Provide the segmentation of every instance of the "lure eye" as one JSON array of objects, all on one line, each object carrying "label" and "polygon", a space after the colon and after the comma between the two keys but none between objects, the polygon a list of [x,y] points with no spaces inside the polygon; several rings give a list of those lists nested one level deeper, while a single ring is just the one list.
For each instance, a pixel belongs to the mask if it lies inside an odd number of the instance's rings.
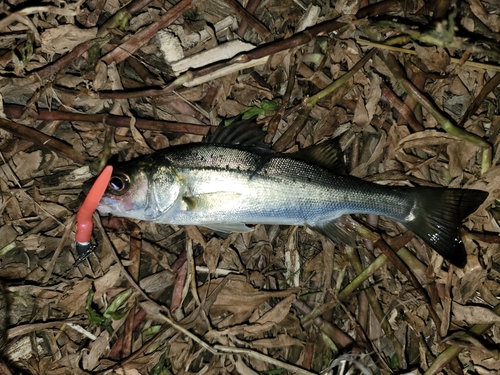
[{"label": "lure eye", "polygon": [[121,195],[123,194],[129,189],[130,185],[130,181],[129,177],[125,174],[116,174],[111,177],[111,178],[108,185],[108,191],[113,194],[117,195]]}]

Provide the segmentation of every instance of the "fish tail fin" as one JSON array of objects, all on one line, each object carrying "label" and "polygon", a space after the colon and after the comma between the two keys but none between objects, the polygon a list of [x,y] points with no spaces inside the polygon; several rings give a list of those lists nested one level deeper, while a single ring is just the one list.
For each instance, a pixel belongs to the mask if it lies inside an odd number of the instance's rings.
[{"label": "fish tail fin", "polygon": [[458,267],[463,268],[466,264],[466,259],[467,255],[460,234],[460,229],[462,221],[482,204],[488,195],[487,192],[476,190],[450,189],[418,188],[413,188],[412,191],[415,196],[415,206],[410,215],[411,218],[407,217],[403,222],[405,226],[417,235],[447,260]]}]

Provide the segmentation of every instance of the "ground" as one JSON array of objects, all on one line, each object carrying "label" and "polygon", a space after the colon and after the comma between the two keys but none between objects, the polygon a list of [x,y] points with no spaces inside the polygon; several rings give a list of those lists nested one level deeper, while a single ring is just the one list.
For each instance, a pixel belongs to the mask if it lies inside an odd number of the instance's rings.
[{"label": "ground", "polygon": [[[341,1],[268,0],[165,1],[161,0],[41,2],[10,0],[1,3],[0,30],[0,254],[2,345],[0,374],[206,374],[423,373],[499,374],[500,266],[498,227],[500,112],[500,7],[496,0],[445,1]],[[356,247],[335,243],[309,228],[256,225],[251,233],[223,235],[202,227],[181,227],[94,215],[93,252],[80,259],[74,249],[75,216],[84,199],[83,185],[99,173],[110,160],[126,161],[171,146],[201,141],[220,121],[241,115],[254,116],[267,133],[266,141],[276,152],[293,152],[329,138],[337,138],[350,174],[379,184],[477,189],[490,193],[485,202],[463,222],[461,233],[468,256],[463,270],[449,264],[403,226],[384,217],[356,215],[344,223],[355,233]]]}]

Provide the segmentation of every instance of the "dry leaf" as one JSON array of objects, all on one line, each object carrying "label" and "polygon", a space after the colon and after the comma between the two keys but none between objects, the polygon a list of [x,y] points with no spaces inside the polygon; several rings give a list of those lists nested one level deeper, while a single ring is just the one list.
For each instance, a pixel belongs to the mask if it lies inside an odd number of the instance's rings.
[{"label": "dry leaf", "polygon": [[92,39],[96,38],[97,32],[97,28],[83,29],[71,24],[63,25],[48,29],[41,33],[42,44],[41,46],[42,52],[48,53],[49,55],[58,54],[64,54],[72,50],[78,45]]},{"label": "dry leaf", "polygon": [[221,252],[221,241],[216,238],[212,238],[207,244],[204,250],[203,254],[203,258],[207,266],[210,273],[215,273]]},{"label": "dry leaf", "polygon": [[491,309],[479,306],[465,306],[455,302],[453,302],[452,312],[456,320],[463,322],[470,326],[476,324],[493,324],[500,323],[500,316],[494,313]]},{"label": "dry leaf", "polygon": [[381,94],[381,86],[382,80],[378,74],[372,73],[370,77],[370,84],[365,87],[364,97],[366,102],[367,120],[370,124],[379,107],[378,105],[380,100]]},{"label": "dry leaf", "polygon": [[258,319],[255,323],[260,324],[271,322],[278,324],[283,320],[290,311],[292,303],[296,300],[297,297],[294,293],[279,302],[270,310]]},{"label": "dry leaf", "polygon": [[253,346],[259,349],[266,349],[275,348],[280,347],[278,348],[293,346],[305,346],[299,339],[293,338],[288,335],[284,334],[279,334],[276,338],[266,339],[254,340],[252,343]]},{"label": "dry leaf", "polygon": [[[251,284],[247,283],[244,276],[232,276],[222,289],[217,295],[217,297],[210,310],[211,314],[219,315],[226,311],[236,314],[251,312],[258,308],[262,303],[270,298],[286,297],[292,294],[294,290],[278,291],[265,291],[254,288]],[[209,294],[223,281],[222,277],[211,281]],[[199,288],[199,295],[205,295],[207,287],[206,283]]]},{"label": "dry leaf", "polygon": [[118,264],[113,264],[106,273],[106,274],[94,281],[94,299],[97,301],[101,299],[105,294],[109,292],[109,290],[116,287],[120,285],[123,279],[121,275],[121,268]]},{"label": "dry leaf", "polygon": [[67,312],[78,312],[80,313],[84,311],[86,306],[86,301],[87,295],[92,286],[92,280],[84,278],[71,288],[67,290],[65,295],[61,298],[57,305],[59,308]]},{"label": "dry leaf", "polygon": [[90,352],[84,351],[82,357],[82,366],[84,370],[92,370],[98,365],[101,358],[106,356],[109,351],[109,341],[110,339],[109,334],[105,329],[93,343],[92,341]]},{"label": "dry leaf", "polygon": [[413,44],[418,56],[429,69],[433,71],[444,72],[450,63],[450,57],[445,50],[441,47],[422,47],[418,43]]},{"label": "dry leaf", "polygon": [[235,366],[238,373],[244,375],[257,375],[259,374],[246,365],[242,358],[238,356],[236,359],[236,363]]},{"label": "dry leaf", "polygon": [[490,28],[493,32],[498,33],[500,32],[500,16],[495,14],[488,14],[479,0],[469,0],[470,7],[473,13],[485,24]]},{"label": "dry leaf", "polygon": [[0,227],[0,250],[2,249],[10,243],[14,241],[14,240],[18,235],[17,231],[10,225],[4,225]]},{"label": "dry leaf", "polygon": [[[185,374],[266,373],[276,367],[259,358],[234,354],[212,356],[199,342],[247,348],[318,373],[326,372],[331,358],[329,339],[342,348],[352,348],[359,293],[344,297],[342,307],[330,300],[332,290],[346,286],[356,275],[345,253],[315,231],[257,224],[253,232],[231,234],[222,239],[206,228],[177,226],[138,221],[142,241],[131,241],[129,221],[103,220],[104,228],[123,264],[140,267],[139,283],[152,299],[137,305],[133,331],[125,331],[125,319],[112,320],[113,334],[107,335],[102,325],[89,326],[84,306],[89,288],[95,288],[94,303],[99,310],[128,283],[99,230],[94,230],[96,249],[80,266],[74,268],[73,219],[84,197],[81,186],[93,176],[94,168],[107,160],[109,148],[118,160],[128,160],[161,148],[200,142],[203,138],[183,123],[176,132],[166,121],[215,126],[220,119],[239,115],[251,106],[265,127],[277,108],[265,108],[263,99],[282,104],[275,142],[311,97],[350,70],[373,47],[364,45],[364,39],[384,41],[394,30],[373,21],[382,18],[397,19],[399,34],[443,26],[421,2],[392,3],[391,14],[377,14],[382,7],[370,6],[370,17],[353,20],[361,2],[337,1],[334,6],[304,8],[295,0],[267,1],[252,9],[252,2],[241,2],[260,25],[231,8],[231,1],[184,2],[162,8],[155,2],[129,10],[128,24],[118,29],[111,22],[123,5],[118,1],[78,1],[56,6],[47,3],[33,8],[24,0],[2,2],[2,56],[0,60],[0,121],[18,122],[65,142],[80,162],[61,157],[51,141],[39,147],[31,138],[0,131],[0,151],[8,163],[0,168],[0,245],[9,246],[1,257],[0,275],[7,278],[8,309],[0,305],[0,319],[12,333],[36,328],[37,335],[23,334],[25,361],[8,363],[10,372],[61,374],[88,372],[110,372],[121,358],[115,356],[125,342],[132,345],[118,373],[136,375],[166,370]],[[339,89],[314,105],[292,151],[338,136],[347,162],[358,165],[352,174],[383,183],[406,180],[408,184],[477,188],[491,193],[480,209],[465,220],[468,264],[463,271],[435,261],[436,255],[415,238],[403,246],[423,262],[432,259],[425,282],[435,293],[436,306],[458,303],[449,316],[466,331],[475,321],[496,321],[489,311],[476,308],[477,295],[493,306],[500,291],[495,273],[500,259],[496,235],[500,233],[498,201],[500,195],[498,89],[492,90],[463,128],[493,144],[492,168],[480,175],[481,150],[441,131],[414,131],[398,123],[400,117],[389,103],[379,101],[381,80],[412,107],[407,95],[379,56],[395,53],[401,63],[423,61],[429,70],[454,74],[447,76],[406,70],[408,77],[430,101],[457,122],[494,76],[494,70],[450,63],[447,53],[468,52],[467,60],[495,65],[498,53],[494,31],[498,31],[498,0],[470,0],[473,15],[457,14],[456,22],[469,31],[469,38],[454,37],[452,45],[416,47],[422,59],[383,49]],[[420,333],[433,354],[437,354],[436,327],[426,306],[409,291],[408,280],[389,261],[364,282],[375,287],[376,297],[396,335],[384,335],[377,321],[370,317],[366,335],[383,358],[391,358],[396,373],[409,372],[406,359],[423,353]],[[163,31],[176,35],[178,56],[206,56],[205,50],[243,40],[253,49],[236,58],[266,65],[244,68],[226,60],[225,65],[236,70],[217,79],[217,64],[193,69],[175,81],[160,53],[158,38],[137,38],[160,23]],[[460,343],[469,347],[457,357],[460,364],[484,373],[498,373],[498,351],[480,342],[500,343],[498,323],[475,341]],[[187,279],[186,240],[197,242],[193,248],[195,267],[205,262],[211,271],[237,271],[240,276],[229,275],[215,280],[200,271]],[[83,337],[84,333],[68,327],[55,339],[62,319],[75,309],[76,324],[98,336],[96,343]],[[399,224],[380,218],[378,227],[390,236],[404,231]],[[414,114],[428,128],[440,129],[434,117],[417,107]],[[321,319],[338,327],[340,335],[317,334]],[[162,306],[170,308],[178,325],[162,325]],[[145,119],[166,126],[164,131],[143,130],[139,124]],[[331,308],[303,325],[301,318],[324,305]],[[94,49],[84,50],[97,34],[91,25],[101,25]],[[86,121],[91,114],[123,115],[119,120],[113,116]],[[59,284],[39,284],[50,271],[51,280],[65,280]],[[116,126],[110,145],[104,138],[111,126]],[[363,266],[373,268],[372,257],[362,256]],[[141,247],[141,256],[128,259],[137,244]],[[291,279],[300,289],[301,297],[286,283]],[[192,295],[194,286],[203,304],[199,307]],[[45,218],[57,214],[64,226]],[[349,26],[332,31],[337,22],[345,22]],[[425,368],[431,364],[425,354],[420,360]],[[285,266],[286,252],[294,254]],[[172,12],[188,4],[196,7]],[[307,24],[311,26],[303,33],[296,32]],[[180,325],[194,336],[179,331]],[[53,252],[64,245],[59,256]],[[71,239],[62,242],[64,233]]]}]

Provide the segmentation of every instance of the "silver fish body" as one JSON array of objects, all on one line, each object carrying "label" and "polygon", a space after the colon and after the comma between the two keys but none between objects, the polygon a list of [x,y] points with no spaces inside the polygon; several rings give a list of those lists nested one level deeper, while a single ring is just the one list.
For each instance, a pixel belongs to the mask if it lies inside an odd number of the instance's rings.
[{"label": "silver fish body", "polygon": [[328,142],[306,149],[295,154],[279,154],[257,147],[250,147],[241,142],[236,144],[222,144],[218,138],[218,143],[204,143],[172,147],[116,168],[109,186],[98,207],[101,214],[109,214],[160,223],[184,225],[200,225],[224,232],[251,230],[245,224],[308,225],[335,240],[348,241],[350,237],[337,221],[343,214],[368,213],[379,214],[396,220],[404,224],[451,262],[461,267],[465,266],[466,256],[459,234],[460,222],[479,207],[488,193],[473,190],[393,187],[370,183],[344,174],[339,163],[339,154],[333,142]]},{"label": "silver fish body", "polygon": [[127,205],[117,205],[117,196],[105,195],[98,208],[101,214],[110,213],[132,218],[170,224],[220,226],[234,223],[249,224],[322,225],[348,213],[376,213],[400,220],[410,215],[414,204],[412,197],[401,193],[400,189],[389,188],[336,174],[300,160],[279,156],[268,157],[234,147],[201,145],[169,149],[142,160],[144,176],[141,193],[134,198],[133,208]]}]

